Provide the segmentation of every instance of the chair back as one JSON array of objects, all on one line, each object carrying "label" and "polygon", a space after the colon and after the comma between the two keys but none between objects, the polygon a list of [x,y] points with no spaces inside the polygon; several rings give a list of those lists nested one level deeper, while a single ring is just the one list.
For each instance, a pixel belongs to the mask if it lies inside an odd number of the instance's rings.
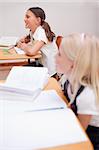
[{"label": "chair back", "polygon": [[63,37],[61,36],[57,36],[56,41],[56,43],[59,50],[59,47]]}]

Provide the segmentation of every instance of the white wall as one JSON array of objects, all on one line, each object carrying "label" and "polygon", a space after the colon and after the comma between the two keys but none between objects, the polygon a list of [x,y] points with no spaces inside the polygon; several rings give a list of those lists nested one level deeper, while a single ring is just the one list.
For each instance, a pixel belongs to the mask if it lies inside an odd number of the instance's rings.
[{"label": "white wall", "polygon": [[96,29],[98,37],[99,35],[99,0],[97,3],[97,16],[96,21],[97,19],[96,24]]},{"label": "white wall", "polygon": [[24,17],[26,10],[30,7],[38,6],[43,8],[45,11],[47,18],[46,20],[50,25],[52,29],[56,34],[57,35],[62,35],[64,36],[72,32],[86,32],[94,34],[99,35],[98,27],[99,25],[99,20],[97,25],[97,20],[99,17],[98,15],[99,13],[97,5],[98,5],[96,1],[95,0],[91,1],[87,1],[83,0],[77,1],[75,0],[73,3],[73,0],[65,1],[61,1],[61,2],[57,0],[57,1],[47,2],[47,0],[42,2],[43,1],[36,2],[32,0],[28,0],[28,2],[25,0],[24,1],[24,2],[17,0],[17,2],[13,1],[5,0],[1,0],[0,5],[0,36],[5,36],[10,35],[21,36],[25,34],[26,33],[26,29],[24,27]]}]

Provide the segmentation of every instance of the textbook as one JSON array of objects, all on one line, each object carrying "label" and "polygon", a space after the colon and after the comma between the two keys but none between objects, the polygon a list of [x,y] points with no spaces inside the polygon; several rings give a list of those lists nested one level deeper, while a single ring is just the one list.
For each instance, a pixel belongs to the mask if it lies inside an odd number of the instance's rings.
[{"label": "textbook", "polygon": [[5,83],[4,84],[0,84],[0,99],[7,99],[5,98],[12,100],[16,99],[17,96],[17,100],[31,100],[32,102],[33,98],[34,98],[40,94],[40,93],[43,89],[47,83],[49,78],[48,71],[48,69],[44,67],[29,67],[25,66],[23,67],[17,66],[19,67],[13,67],[10,72],[7,78]]}]

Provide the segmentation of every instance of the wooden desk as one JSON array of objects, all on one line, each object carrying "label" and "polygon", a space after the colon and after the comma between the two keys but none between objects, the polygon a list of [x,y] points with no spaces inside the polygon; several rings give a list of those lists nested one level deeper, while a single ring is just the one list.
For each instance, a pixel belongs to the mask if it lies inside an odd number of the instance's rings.
[{"label": "wooden desk", "polygon": [[24,59],[32,59],[41,58],[41,54],[40,53],[36,53],[38,54],[33,56],[28,56],[24,54],[17,54],[15,50],[14,49],[8,50],[4,50],[0,49],[0,60],[11,60]]},{"label": "wooden desk", "polygon": [[[73,144],[61,145],[57,147],[47,148],[44,149],[44,148],[41,150],[93,150],[93,147],[89,139],[88,140],[84,142],[78,143]],[[61,89],[58,83],[54,78],[50,78],[49,81],[44,90],[47,90],[52,89],[56,90],[56,91],[59,95],[60,96],[64,99],[65,102],[66,100],[66,98],[65,98]],[[0,81],[1,82],[3,83],[5,81]],[[78,122],[79,124],[79,121]]]},{"label": "wooden desk", "polygon": [[[88,137],[88,141],[74,144],[63,145],[61,146],[50,148],[45,149],[47,150],[93,150],[93,147]],[[57,81],[53,78],[51,78],[48,83],[46,87],[45,86],[45,90],[54,89],[56,90],[60,97],[61,96],[64,100],[65,102],[66,100],[65,96],[64,96],[60,86],[59,85]]]},{"label": "wooden desk", "polygon": [[31,63],[31,61],[33,62],[37,59],[41,58],[41,53],[37,53],[37,55],[32,56],[28,56],[24,54],[17,54],[15,50],[14,49],[8,50],[2,50],[0,47],[0,80],[6,79],[6,77],[13,66],[17,66],[26,65],[30,63]]}]

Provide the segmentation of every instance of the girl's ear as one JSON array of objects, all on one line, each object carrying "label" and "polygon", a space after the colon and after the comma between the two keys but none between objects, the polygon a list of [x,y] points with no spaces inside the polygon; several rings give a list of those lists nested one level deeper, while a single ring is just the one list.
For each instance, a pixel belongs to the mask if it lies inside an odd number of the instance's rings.
[{"label": "girl's ear", "polygon": [[36,19],[38,20],[38,24],[41,25],[41,18],[39,17]]}]

